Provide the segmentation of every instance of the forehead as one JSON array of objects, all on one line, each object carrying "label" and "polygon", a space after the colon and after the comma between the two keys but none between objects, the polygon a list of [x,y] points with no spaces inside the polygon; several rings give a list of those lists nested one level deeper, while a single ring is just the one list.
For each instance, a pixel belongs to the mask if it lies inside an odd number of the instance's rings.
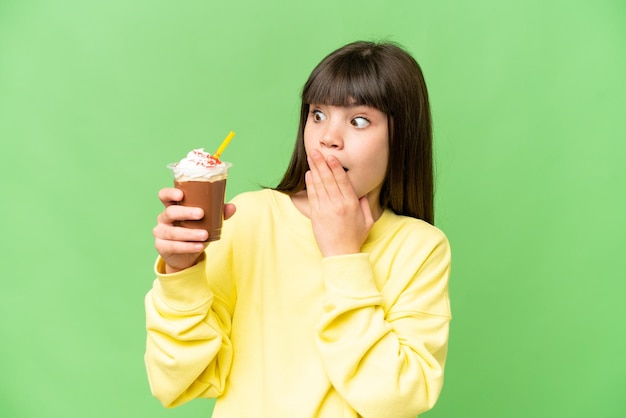
[{"label": "forehead", "polygon": [[353,64],[352,66],[342,65],[329,65],[320,69],[312,75],[303,91],[302,99],[304,103],[313,103],[340,106],[354,106],[365,105],[379,109],[385,112],[388,108],[384,85],[373,69]]}]

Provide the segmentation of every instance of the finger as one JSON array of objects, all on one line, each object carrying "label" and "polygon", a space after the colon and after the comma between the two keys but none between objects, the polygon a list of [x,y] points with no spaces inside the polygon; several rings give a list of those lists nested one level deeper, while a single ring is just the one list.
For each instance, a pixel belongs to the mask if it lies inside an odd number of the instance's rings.
[{"label": "finger", "polygon": [[205,242],[208,238],[208,232],[203,229],[198,229],[174,226],[163,224],[159,224],[153,228],[153,234],[157,240],[181,242]]},{"label": "finger", "polygon": [[318,151],[314,150],[309,158],[309,165],[311,168],[311,176],[313,183],[317,189],[319,199],[330,198],[331,194],[336,197],[337,189],[337,185],[333,173],[328,165],[325,157]]},{"label": "finger", "polygon": [[236,210],[236,206],[234,204],[230,204],[228,203],[224,205],[224,220],[226,220],[230,218],[235,214]]},{"label": "finger", "polygon": [[158,196],[161,201],[165,206],[168,206],[179,203],[183,198],[183,193],[180,189],[172,188],[164,188],[159,191]]},{"label": "finger", "polygon": [[313,175],[310,170],[305,173],[305,181],[307,192],[307,196],[310,204],[316,207],[318,203],[318,199],[316,187],[313,180]]},{"label": "finger", "polygon": [[330,200],[341,198],[353,200],[355,204],[358,197],[350,180],[340,161],[337,157],[333,156],[324,157],[320,152],[312,151],[312,157],[313,163],[317,172],[317,177],[319,177],[319,183],[322,184]]},{"label": "finger", "polygon": [[307,185],[307,194],[309,201],[314,207],[318,207],[321,201],[327,202],[329,198],[322,180],[316,165],[311,159],[309,166],[312,168],[305,175],[305,182]]},{"label": "finger", "polygon": [[170,205],[163,211],[157,216],[157,223],[160,223],[172,225],[177,221],[192,220],[199,220],[204,216],[204,212],[201,208],[176,205]]},{"label": "finger", "polygon": [[157,238],[155,241],[155,247],[160,255],[188,254],[194,254],[201,253],[207,247],[208,243],[202,242],[195,242],[175,241],[165,240]]},{"label": "finger", "polygon": [[369,228],[374,224],[373,216],[371,211],[371,207],[367,196],[362,196],[359,200],[360,205],[364,218],[366,226]]},{"label": "finger", "polygon": [[312,170],[314,180],[317,176],[324,187],[328,190],[336,186],[336,182],[333,173],[330,168],[324,156],[317,150],[313,150],[310,157],[310,165],[313,165]]},{"label": "finger", "polygon": [[353,199],[358,198],[351,182],[341,163],[337,158],[333,156],[329,156],[327,159],[327,163],[329,168],[330,169],[334,179],[334,183],[337,185],[338,189],[345,198]]}]

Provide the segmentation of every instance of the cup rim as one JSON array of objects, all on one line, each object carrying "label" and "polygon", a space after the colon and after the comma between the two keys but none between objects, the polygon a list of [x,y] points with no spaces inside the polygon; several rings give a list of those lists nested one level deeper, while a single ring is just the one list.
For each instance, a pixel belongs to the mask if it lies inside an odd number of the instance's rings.
[{"label": "cup rim", "polygon": [[[233,165],[231,162],[221,161],[224,165],[225,166],[217,166],[215,167],[216,169],[223,168],[230,169]],[[167,168],[171,169],[175,168],[176,164],[180,163],[178,162],[173,162],[166,165]]]}]

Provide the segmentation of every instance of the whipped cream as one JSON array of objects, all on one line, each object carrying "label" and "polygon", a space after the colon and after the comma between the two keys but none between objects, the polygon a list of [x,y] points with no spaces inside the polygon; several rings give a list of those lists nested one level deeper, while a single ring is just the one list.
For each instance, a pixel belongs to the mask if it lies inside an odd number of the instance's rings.
[{"label": "whipped cream", "polygon": [[185,158],[176,163],[169,164],[168,166],[173,172],[176,181],[215,181],[225,179],[229,169],[232,165],[231,163],[223,162],[206,152],[203,148],[190,151]]}]

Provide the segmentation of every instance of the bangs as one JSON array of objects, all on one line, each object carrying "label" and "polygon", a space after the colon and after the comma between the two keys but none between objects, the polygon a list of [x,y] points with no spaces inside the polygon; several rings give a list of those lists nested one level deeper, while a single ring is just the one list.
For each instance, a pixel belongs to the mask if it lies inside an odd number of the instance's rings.
[{"label": "bangs", "polygon": [[357,106],[364,105],[376,108],[383,112],[388,113],[388,106],[385,99],[386,95],[384,83],[379,75],[379,71],[372,61],[368,59],[368,55],[356,53],[345,56],[336,57],[327,61],[323,61],[313,73],[303,90],[302,97],[303,102],[307,104],[314,104],[338,106]]}]

